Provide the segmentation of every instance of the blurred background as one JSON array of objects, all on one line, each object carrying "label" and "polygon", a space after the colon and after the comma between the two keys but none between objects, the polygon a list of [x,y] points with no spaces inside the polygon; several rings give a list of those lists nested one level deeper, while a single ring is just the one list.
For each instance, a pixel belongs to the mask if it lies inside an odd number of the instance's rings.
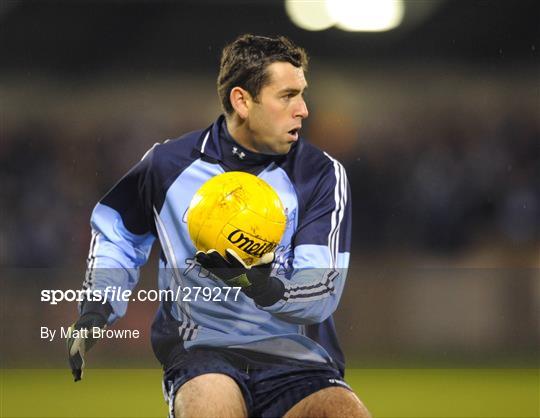
[{"label": "blurred background", "polygon": [[[341,160],[348,172],[353,198],[353,244],[348,282],[336,317],[338,329],[351,368],[467,367],[538,368],[540,333],[540,62],[540,3],[535,1],[381,1],[400,5],[389,26],[351,30],[350,22],[339,23],[340,10],[329,16],[316,15],[325,1],[26,1],[4,0],[0,1],[0,170],[1,174],[0,263],[2,274],[2,360],[4,367],[63,367],[63,341],[49,343],[39,340],[39,327],[67,325],[77,315],[74,303],[49,306],[39,302],[40,289],[80,288],[90,239],[89,217],[95,203],[153,144],[211,124],[221,111],[215,87],[221,48],[241,33],[287,36],[307,50],[311,58],[306,99],[311,113],[302,135]],[[95,367],[121,364],[157,368],[147,336],[155,304],[133,304],[117,326],[142,329],[143,339],[106,342],[92,354]],[[141,288],[155,288],[156,249],[150,263],[143,269]],[[353,0],[336,3],[360,4]]]}]

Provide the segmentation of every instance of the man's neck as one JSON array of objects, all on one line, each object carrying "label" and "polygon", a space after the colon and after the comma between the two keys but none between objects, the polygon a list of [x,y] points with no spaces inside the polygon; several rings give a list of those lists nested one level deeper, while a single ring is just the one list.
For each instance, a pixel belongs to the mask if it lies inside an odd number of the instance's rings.
[{"label": "man's neck", "polygon": [[229,133],[232,138],[239,144],[248,150],[257,153],[261,152],[254,147],[253,137],[247,126],[246,121],[241,119],[235,114],[225,117],[225,122]]},{"label": "man's neck", "polygon": [[221,151],[222,155],[221,162],[230,169],[234,171],[247,171],[254,174],[265,168],[270,162],[275,161],[275,157],[260,153],[251,151],[238,142],[231,134],[228,129],[226,121],[222,120],[219,133]]}]

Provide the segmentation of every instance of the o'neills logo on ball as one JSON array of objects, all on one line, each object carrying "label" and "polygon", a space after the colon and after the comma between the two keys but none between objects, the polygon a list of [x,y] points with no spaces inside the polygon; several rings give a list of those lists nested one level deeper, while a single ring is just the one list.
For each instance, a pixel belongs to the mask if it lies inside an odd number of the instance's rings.
[{"label": "o'neills logo on ball", "polygon": [[276,243],[265,241],[249,235],[242,231],[237,229],[230,233],[227,237],[228,241],[235,245],[238,248],[242,250],[246,253],[255,257],[262,257],[263,255],[272,251],[277,247]]}]

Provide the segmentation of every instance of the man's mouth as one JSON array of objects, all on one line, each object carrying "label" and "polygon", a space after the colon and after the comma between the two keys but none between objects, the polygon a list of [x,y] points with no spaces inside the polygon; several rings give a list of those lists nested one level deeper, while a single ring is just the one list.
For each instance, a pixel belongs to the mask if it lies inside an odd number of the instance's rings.
[{"label": "man's mouth", "polygon": [[288,134],[296,141],[298,139],[299,133],[300,128],[295,128],[288,131]]}]

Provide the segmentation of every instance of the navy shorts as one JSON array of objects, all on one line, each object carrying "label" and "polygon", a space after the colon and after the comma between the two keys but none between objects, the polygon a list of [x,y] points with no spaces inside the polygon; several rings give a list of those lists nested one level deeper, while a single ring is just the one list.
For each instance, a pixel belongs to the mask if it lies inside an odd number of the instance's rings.
[{"label": "navy shorts", "polygon": [[165,371],[163,384],[166,397],[169,404],[169,417],[174,418],[174,398],[178,389],[189,380],[197,376],[208,373],[219,373],[227,375],[236,381],[243,394],[249,417],[281,417],[298,402],[313,393],[326,387],[339,386],[351,390],[345,382],[337,369],[327,364],[296,360],[245,350],[217,348],[195,348],[176,357]]}]

